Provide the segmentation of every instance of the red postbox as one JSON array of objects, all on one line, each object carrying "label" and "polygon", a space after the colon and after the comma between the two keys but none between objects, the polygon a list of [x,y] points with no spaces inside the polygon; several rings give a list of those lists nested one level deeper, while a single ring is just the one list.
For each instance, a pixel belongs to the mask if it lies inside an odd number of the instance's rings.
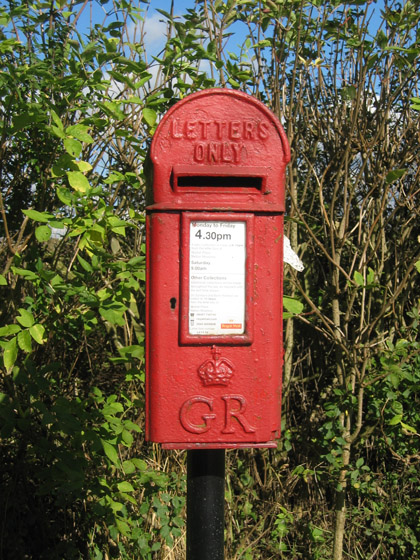
[{"label": "red postbox", "polygon": [[147,311],[146,334],[146,437],[171,449],[273,447],[280,434],[281,378],[283,355],[282,330],[283,232],[285,168],[290,158],[289,146],[283,129],[277,118],[260,102],[246,94],[230,90],[214,89],[193,94],[180,101],[168,111],[156,130],[150,152],[153,169],[153,202],[147,209]]}]

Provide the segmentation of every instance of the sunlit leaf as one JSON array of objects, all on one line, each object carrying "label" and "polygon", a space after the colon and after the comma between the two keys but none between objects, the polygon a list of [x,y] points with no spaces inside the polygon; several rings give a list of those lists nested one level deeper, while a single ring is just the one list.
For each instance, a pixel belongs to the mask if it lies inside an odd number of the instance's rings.
[{"label": "sunlit leaf", "polygon": [[18,334],[17,338],[18,344],[20,349],[28,353],[32,353],[32,339],[29,330],[23,330]]},{"label": "sunlit leaf", "polygon": [[69,155],[73,157],[79,157],[81,153],[82,149],[82,145],[77,139],[71,138],[67,138],[63,140],[63,142],[64,146]]},{"label": "sunlit leaf", "polygon": [[23,327],[27,328],[31,327],[34,323],[34,318],[32,313],[27,310],[23,308],[20,308],[19,311],[20,315],[18,317],[17,315],[17,320]]},{"label": "sunlit leaf", "polygon": [[[124,481],[117,484],[118,490],[121,492],[134,492],[135,490],[133,486],[128,481]],[[126,463],[125,461],[124,465]]]},{"label": "sunlit leaf", "polygon": [[296,315],[302,313],[304,307],[303,303],[296,299],[287,296],[283,296],[283,305],[286,310],[290,313]]},{"label": "sunlit leaf", "polygon": [[403,416],[402,414],[397,414],[389,421],[389,425],[391,426],[395,425],[400,424],[401,421]]},{"label": "sunlit leaf", "polygon": [[357,285],[361,287],[364,286],[364,280],[363,276],[360,272],[356,271],[355,271],[353,276],[355,281]]},{"label": "sunlit leaf", "polygon": [[145,121],[149,126],[153,126],[156,122],[157,116],[157,112],[152,109],[147,107],[142,110],[143,117]]},{"label": "sunlit leaf", "polygon": [[4,351],[3,356],[4,366],[8,372],[10,371],[16,361],[18,352],[17,341],[16,337],[14,337],[4,345]]},{"label": "sunlit leaf", "polygon": [[15,324],[11,324],[3,327],[0,327],[0,337],[4,337],[8,336],[12,334],[15,334],[21,331],[21,327],[19,325]]},{"label": "sunlit leaf", "polygon": [[90,188],[89,182],[84,174],[78,171],[70,171],[72,172],[67,172],[67,174],[70,186],[75,190],[82,193],[86,193]]},{"label": "sunlit leaf", "polygon": [[51,214],[46,212],[40,212],[36,210],[30,209],[26,210],[22,210],[23,213],[31,219],[42,223],[46,223],[51,219],[55,217]]},{"label": "sunlit leaf", "polygon": [[39,344],[43,344],[44,342],[45,327],[43,325],[39,324],[33,324],[29,329],[29,331],[33,339]]},{"label": "sunlit leaf", "polygon": [[67,134],[80,141],[89,144],[93,142],[92,136],[88,133],[89,127],[85,125],[77,125],[71,126],[66,129],[66,134]]},{"label": "sunlit leaf", "polygon": [[37,227],[35,231],[35,235],[36,239],[40,242],[44,242],[48,241],[51,237],[52,232],[51,228],[47,225],[44,225]]}]

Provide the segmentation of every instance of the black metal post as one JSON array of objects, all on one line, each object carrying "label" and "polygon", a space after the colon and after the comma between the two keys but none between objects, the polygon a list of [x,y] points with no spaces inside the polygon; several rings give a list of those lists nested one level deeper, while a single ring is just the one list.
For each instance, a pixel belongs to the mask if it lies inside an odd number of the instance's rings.
[{"label": "black metal post", "polygon": [[224,560],[224,492],[225,470],[225,449],[203,449],[201,450],[192,450],[187,452],[187,560]]}]

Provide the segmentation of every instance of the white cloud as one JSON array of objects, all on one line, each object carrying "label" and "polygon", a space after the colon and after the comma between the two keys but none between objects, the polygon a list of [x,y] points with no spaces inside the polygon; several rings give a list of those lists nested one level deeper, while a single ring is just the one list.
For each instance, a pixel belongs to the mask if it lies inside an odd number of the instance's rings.
[{"label": "white cloud", "polygon": [[144,23],[144,34],[146,47],[155,47],[159,45],[159,44],[163,45],[165,41],[166,37],[167,30],[167,26],[162,15],[158,13],[155,13],[151,16],[146,16]]}]

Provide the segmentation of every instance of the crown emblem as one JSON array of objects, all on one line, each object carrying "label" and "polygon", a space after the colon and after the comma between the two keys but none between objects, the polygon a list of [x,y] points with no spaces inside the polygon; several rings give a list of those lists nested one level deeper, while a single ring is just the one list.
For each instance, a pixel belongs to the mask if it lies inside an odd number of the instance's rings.
[{"label": "crown emblem", "polygon": [[205,386],[212,385],[228,385],[235,369],[233,365],[227,358],[222,357],[219,349],[214,345],[211,350],[213,358],[203,362],[198,369],[198,373],[202,381]]}]

